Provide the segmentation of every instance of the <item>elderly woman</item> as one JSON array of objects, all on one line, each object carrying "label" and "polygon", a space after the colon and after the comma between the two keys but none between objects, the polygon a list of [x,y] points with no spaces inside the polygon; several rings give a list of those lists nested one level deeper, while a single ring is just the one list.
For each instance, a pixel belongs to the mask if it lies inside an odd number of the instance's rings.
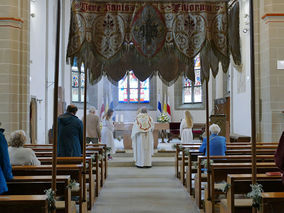
[{"label": "elderly woman", "polygon": [[[226,147],[226,138],[222,136],[218,136],[219,132],[221,131],[220,127],[216,124],[212,124],[209,128],[210,134],[211,134],[209,138],[210,146],[210,155],[213,156],[223,156],[225,155]],[[199,151],[205,153],[206,156],[207,154],[207,150],[206,152],[207,145],[207,141],[206,137],[205,137],[201,146],[200,147]]]},{"label": "elderly woman", "polygon": [[182,121],[180,125],[180,129],[181,143],[191,143],[193,140],[192,128],[193,126],[193,120],[191,115],[189,111],[185,111],[185,117]]},{"label": "elderly woman", "polygon": [[26,142],[27,138],[25,132],[22,130],[18,130],[13,132],[12,131],[9,143],[10,147],[8,148],[11,165],[40,165],[40,162],[37,158],[33,150],[29,148],[24,148],[23,146]]}]

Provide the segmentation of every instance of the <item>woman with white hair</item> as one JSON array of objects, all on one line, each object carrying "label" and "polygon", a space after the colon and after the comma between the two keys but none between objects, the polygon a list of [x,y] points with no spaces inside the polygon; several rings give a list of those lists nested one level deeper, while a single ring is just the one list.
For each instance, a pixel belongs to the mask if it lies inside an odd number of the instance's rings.
[{"label": "woman with white hair", "polygon": [[182,121],[180,125],[180,131],[181,143],[191,143],[193,140],[192,128],[193,126],[193,120],[190,112],[189,111],[185,111],[185,117]]},{"label": "woman with white hair", "polygon": [[18,130],[11,133],[9,144],[9,148],[8,148],[11,165],[36,165],[34,166],[40,165],[40,161],[37,158],[33,150],[29,148],[25,148],[23,147],[26,142],[27,138],[25,132],[22,130]]},{"label": "woman with white hair", "polygon": [[[209,128],[210,134],[211,134],[209,138],[210,146],[210,155],[213,156],[223,156],[225,155],[226,147],[226,138],[222,136],[218,136],[219,132],[221,131],[220,127],[216,124],[212,124]],[[207,155],[207,149],[206,151],[207,145],[207,141],[206,137],[205,137],[201,146],[200,147],[199,151]]]}]

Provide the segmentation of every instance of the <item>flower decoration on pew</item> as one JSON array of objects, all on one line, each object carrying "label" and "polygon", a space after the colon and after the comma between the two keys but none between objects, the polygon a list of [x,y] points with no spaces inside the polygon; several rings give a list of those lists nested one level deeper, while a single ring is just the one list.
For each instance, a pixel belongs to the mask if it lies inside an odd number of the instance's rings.
[{"label": "flower decoration on pew", "polygon": [[157,120],[158,122],[162,123],[166,123],[170,121],[170,120],[169,116],[165,113],[163,113],[165,112],[161,113]]},{"label": "flower decoration on pew", "polygon": [[247,197],[254,199],[253,200],[252,206],[258,209],[260,208],[261,198],[261,193],[263,192],[263,188],[261,187],[264,187],[260,184],[256,183],[257,184],[252,184],[250,185],[252,189],[252,191],[247,194]]},{"label": "flower decoration on pew", "polygon": [[48,205],[48,211],[51,212],[56,208],[55,205],[56,200],[55,197],[55,193],[51,188],[43,191],[45,192],[45,193],[47,197]]},{"label": "flower decoration on pew", "polygon": [[231,185],[224,181],[220,183],[215,185],[216,189],[220,190],[224,193],[227,193],[229,189],[231,186]]},{"label": "flower decoration on pew", "polygon": [[108,154],[111,150],[111,147],[106,147],[106,151]]},{"label": "flower decoration on pew", "polygon": [[[201,165],[205,167],[203,168],[208,168],[207,159],[205,159],[201,161]],[[210,159],[209,164],[210,165],[214,163],[214,161]]]},{"label": "flower decoration on pew", "polygon": [[172,149],[176,149],[179,148],[180,144],[173,144],[172,147]]},{"label": "flower decoration on pew", "polygon": [[80,183],[76,182],[76,180],[71,180],[69,184],[66,186],[71,189],[71,191],[75,192],[78,191],[79,191],[80,187],[79,188],[79,184]]}]

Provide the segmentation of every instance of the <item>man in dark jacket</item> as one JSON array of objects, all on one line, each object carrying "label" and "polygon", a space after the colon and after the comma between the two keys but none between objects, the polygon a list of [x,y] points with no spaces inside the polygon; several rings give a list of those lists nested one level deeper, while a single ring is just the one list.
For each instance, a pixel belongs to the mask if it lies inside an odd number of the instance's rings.
[{"label": "man in dark jacket", "polygon": [[82,152],[83,138],[83,124],[81,120],[76,116],[75,116],[78,109],[75,105],[68,105],[67,110],[67,112],[63,114],[58,117],[58,144],[57,146],[58,150],[58,154],[56,154],[60,157],[77,157],[81,156]]},{"label": "man in dark jacket", "polygon": [[9,180],[13,179],[12,170],[10,163],[8,151],[8,145],[4,135],[3,133],[4,131],[5,130],[0,128],[0,194],[2,194],[8,190],[7,186],[6,181]]}]

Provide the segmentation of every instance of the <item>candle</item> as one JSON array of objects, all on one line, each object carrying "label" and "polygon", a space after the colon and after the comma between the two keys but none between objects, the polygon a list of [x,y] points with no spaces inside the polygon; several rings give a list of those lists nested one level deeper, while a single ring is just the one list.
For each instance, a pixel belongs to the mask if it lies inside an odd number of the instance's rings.
[{"label": "candle", "polygon": [[117,113],[115,116],[115,122],[119,122],[119,115]]},{"label": "candle", "polygon": [[123,122],[123,114],[121,114],[120,117],[120,122]]}]

